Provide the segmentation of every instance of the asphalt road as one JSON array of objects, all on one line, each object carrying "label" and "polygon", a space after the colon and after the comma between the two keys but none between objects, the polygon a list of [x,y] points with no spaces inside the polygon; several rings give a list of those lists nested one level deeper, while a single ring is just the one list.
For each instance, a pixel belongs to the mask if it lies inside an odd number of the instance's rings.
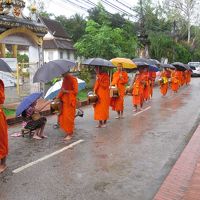
[{"label": "asphalt road", "polygon": [[[147,103],[145,103],[143,112],[136,114],[132,111],[131,97],[126,97],[125,110],[125,118],[120,120],[115,119],[115,113],[111,111],[110,119],[107,128],[99,129],[95,128],[96,124],[93,119],[93,109],[89,106],[84,108],[85,113],[84,118],[77,118],[75,136],[71,142],[63,142],[63,134],[61,131],[51,128],[56,121],[56,117],[52,116],[48,118],[48,123],[45,131],[49,138],[41,141],[36,141],[28,137],[23,138],[9,137],[10,150],[8,160],[8,170],[4,174],[0,175],[0,200],[123,200],[151,200],[192,135],[199,121],[200,105],[200,79],[194,77],[190,86],[185,86],[176,94],[169,92],[166,97],[161,97],[158,88],[155,88],[153,99]],[[9,129],[9,135],[21,129],[19,125]],[[71,147],[67,146],[77,141],[81,142]],[[23,169],[19,167],[25,166],[31,162],[35,162]],[[22,170],[17,173],[12,172],[19,168]],[[62,153],[57,151],[62,149]],[[53,156],[54,152],[58,153]],[[44,157],[48,155],[52,157]]]}]

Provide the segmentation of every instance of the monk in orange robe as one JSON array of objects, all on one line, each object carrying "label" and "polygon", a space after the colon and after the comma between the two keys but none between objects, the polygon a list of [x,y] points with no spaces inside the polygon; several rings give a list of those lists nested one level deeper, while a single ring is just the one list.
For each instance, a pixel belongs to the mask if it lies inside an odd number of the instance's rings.
[{"label": "monk in orange robe", "polygon": [[78,92],[78,83],[77,79],[68,73],[66,73],[63,75],[64,79],[62,85],[61,90],[58,95],[57,98],[61,100],[62,104],[62,109],[61,113],[58,118],[58,121],[61,128],[65,131],[66,135],[67,136],[63,139],[66,140],[70,140],[72,137],[74,129],[74,124],[76,109],[76,96]]},{"label": "monk in orange robe", "polygon": [[167,73],[165,69],[165,67],[161,73],[160,78],[161,78],[160,85],[160,92],[164,97],[167,93],[168,89],[168,82]]},{"label": "monk in orange robe", "polygon": [[185,72],[185,82],[187,86],[190,82],[191,78],[191,74],[190,70],[185,70],[184,74]]},{"label": "monk in orange robe", "polygon": [[97,74],[96,77],[96,81],[94,87],[94,92],[98,97],[98,101],[95,105],[94,103],[94,120],[98,120],[99,122],[99,124],[97,126],[97,128],[102,128],[106,127],[106,123],[109,117],[109,113],[110,95],[109,87],[110,85],[110,81],[108,73],[104,72],[103,72],[102,68],[99,67],[95,69]]},{"label": "monk in orange robe", "polygon": [[182,71],[178,70],[176,70],[177,72],[177,74],[179,82],[179,87],[181,87],[182,79]]},{"label": "monk in orange robe", "polygon": [[153,90],[155,82],[156,76],[156,72],[154,71],[150,71],[149,74],[150,88],[150,96],[152,99],[153,95]]},{"label": "monk in orange robe", "polygon": [[6,119],[5,115],[2,108],[3,105],[5,100],[4,88],[4,84],[2,80],[0,78],[0,173],[2,173],[6,168],[6,158],[8,154],[8,131]]},{"label": "monk in orange robe", "polygon": [[132,91],[133,97],[133,105],[135,108],[135,110],[133,111],[137,112],[139,105],[141,110],[141,107],[142,109],[144,99],[143,96],[144,86],[144,82],[142,78],[142,74],[138,72],[137,72],[134,79],[133,84],[133,93]]},{"label": "monk in orange robe", "polygon": [[122,65],[120,62],[117,67],[118,70],[113,74],[113,79],[111,84],[112,86],[116,86],[118,88],[119,96],[120,97],[115,98],[111,98],[111,106],[113,110],[117,112],[118,116],[117,115],[116,119],[123,118],[124,102],[125,90],[125,86],[128,82],[128,76],[127,72],[123,71],[122,69]]},{"label": "monk in orange robe", "polygon": [[176,94],[179,88],[179,81],[178,74],[177,70],[173,70],[171,73],[171,86],[172,92],[173,90]]},{"label": "monk in orange robe", "polygon": [[145,101],[146,99],[146,101],[150,99],[151,91],[151,89],[149,77],[149,73],[147,68],[144,68],[143,71],[143,78],[145,82],[143,94],[144,98]]}]

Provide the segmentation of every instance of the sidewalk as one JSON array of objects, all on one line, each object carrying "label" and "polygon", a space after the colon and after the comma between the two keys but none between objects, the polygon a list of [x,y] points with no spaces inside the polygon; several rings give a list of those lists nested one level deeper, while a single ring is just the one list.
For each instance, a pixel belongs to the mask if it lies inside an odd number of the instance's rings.
[{"label": "sidewalk", "polygon": [[154,200],[199,200],[200,198],[200,124],[187,145],[179,158],[168,175],[157,193],[154,198]]}]

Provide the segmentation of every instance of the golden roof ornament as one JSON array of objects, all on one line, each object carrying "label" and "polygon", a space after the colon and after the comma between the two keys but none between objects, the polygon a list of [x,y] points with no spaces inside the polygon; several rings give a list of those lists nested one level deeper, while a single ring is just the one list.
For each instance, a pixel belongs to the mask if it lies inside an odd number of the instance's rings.
[{"label": "golden roof ornament", "polygon": [[34,13],[37,11],[37,8],[35,4],[32,4],[30,8],[31,12]]}]

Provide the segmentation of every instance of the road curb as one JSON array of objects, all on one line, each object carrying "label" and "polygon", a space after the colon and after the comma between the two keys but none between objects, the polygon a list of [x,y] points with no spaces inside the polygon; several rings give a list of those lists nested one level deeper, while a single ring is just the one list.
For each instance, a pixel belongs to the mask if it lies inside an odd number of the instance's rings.
[{"label": "road curb", "polygon": [[184,199],[185,194],[188,192],[188,188],[190,187],[192,178],[195,170],[196,170],[197,164],[200,159],[200,125],[199,125],[195,132],[178,159],[168,175],[165,179],[155,196],[153,200],[179,200]]}]

